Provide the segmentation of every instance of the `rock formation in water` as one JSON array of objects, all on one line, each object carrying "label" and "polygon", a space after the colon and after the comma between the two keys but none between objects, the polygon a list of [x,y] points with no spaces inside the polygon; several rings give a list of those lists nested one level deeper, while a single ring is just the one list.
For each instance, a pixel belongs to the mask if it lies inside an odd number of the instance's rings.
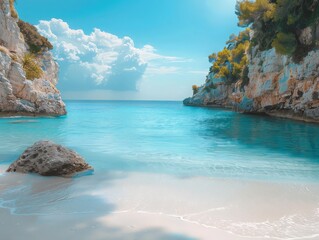
[{"label": "rock formation in water", "polygon": [[[66,114],[65,105],[62,100],[60,93],[56,87],[58,79],[58,65],[54,60],[50,52],[46,49],[39,51],[31,51],[31,47],[27,44],[18,24],[19,20],[17,14],[14,9],[13,0],[0,0],[0,114],[13,115],[48,115],[57,116]],[[35,75],[32,71],[37,71]]]},{"label": "rock formation in water", "polygon": [[41,141],[36,143],[25,151],[8,169],[7,172],[32,173],[36,173],[45,176],[61,176],[65,177],[72,176],[84,171],[93,171],[92,167],[86,163],[82,157],[73,151],[68,149],[49,141]]},{"label": "rock formation in water", "polygon": [[[275,50],[273,49],[267,51],[259,52],[251,59],[249,66],[249,84],[241,90],[240,81],[235,83],[229,84],[224,82],[219,78],[215,78],[213,74],[210,74],[206,83],[199,88],[198,92],[193,97],[184,100],[184,105],[205,106],[215,106],[231,108],[235,110],[247,113],[265,113],[271,115],[309,121],[319,121],[319,51],[312,51],[298,64],[294,63],[291,58],[276,54]],[[215,88],[209,88],[212,84]]]},{"label": "rock formation in water", "polygon": [[[276,37],[272,40],[273,36],[272,32],[264,34],[261,30],[256,34],[259,26],[268,24],[271,21],[259,23],[264,18],[257,18],[255,27],[256,31],[248,29],[248,39],[244,38],[245,32],[241,33],[238,37],[234,36],[226,43],[230,44],[219,55],[213,54],[211,55],[214,61],[222,61],[221,59],[225,58],[223,65],[213,64],[213,65],[204,85],[197,88],[195,85],[193,97],[184,100],[184,105],[225,107],[246,113],[262,113],[282,117],[314,122],[319,122],[319,52],[318,48],[319,36],[319,26],[317,20],[310,26],[305,27],[303,22],[304,29],[300,29],[291,27],[283,30],[287,31],[291,31]],[[250,42],[244,52],[247,58],[246,73],[244,69],[241,75],[234,77],[226,77],[232,74],[243,58],[236,62],[239,50],[235,49],[235,56],[230,56],[238,40],[237,46],[243,47],[245,41]],[[318,1],[312,1],[314,4],[307,7],[309,14],[313,12],[314,16],[318,19],[318,14],[319,8]],[[303,56],[296,60],[296,57],[288,54],[279,54],[277,50],[295,51],[295,55],[300,54],[303,50]],[[268,49],[261,49],[260,45],[263,44],[263,38],[270,42]],[[281,40],[282,45],[275,49],[276,43]],[[269,1],[269,5],[274,6],[274,1]],[[273,21],[269,26],[273,26],[278,23]],[[242,1],[253,6],[254,3]],[[229,59],[235,62],[232,66]],[[236,10],[240,12],[240,5]],[[298,44],[296,47],[292,44]],[[304,20],[303,16],[300,21]],[[256,4],[258,8],[258,0]]]}]

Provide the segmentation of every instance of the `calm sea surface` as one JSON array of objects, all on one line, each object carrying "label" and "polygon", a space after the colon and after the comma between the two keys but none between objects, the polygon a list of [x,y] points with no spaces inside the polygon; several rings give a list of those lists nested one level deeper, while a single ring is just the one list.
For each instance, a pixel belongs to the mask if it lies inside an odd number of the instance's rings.
[{"label": "calm sea surface", "polygon": [[0,164],[8,164],[15,160],[26,148],[39,140],[51,140],[74,149],[83,156],[95,168],[96,172],[108,170],[135,172],[162,173],[188,177],[193,176],[204,176],[238,178],[259,179],[263,180],[314,181],[319,180],[319,126],[317,125],[273,118],[238,114],[230,111],[215,109],[184,107],[181,102],[123,101],[67,101],[68,114],[66,117],[54,118],[0,118]]}]

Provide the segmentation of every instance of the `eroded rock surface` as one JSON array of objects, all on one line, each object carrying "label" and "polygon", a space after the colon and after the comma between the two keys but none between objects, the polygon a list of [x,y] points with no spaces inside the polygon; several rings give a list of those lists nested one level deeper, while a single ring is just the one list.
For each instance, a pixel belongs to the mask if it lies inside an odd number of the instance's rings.
[{"label": "eroded rock surface", "polygon": [[[184,100],[184,105],[230,107],[238,111],[249,113],[265,113],[270,115],[314,122],[319,122],[319,50],[311,51],[301,62],[296,63],[290,58],[276,54],[275,50],[273,49],[267,51],[257,52],[252,56],[250,56],[249,73],[249,84],[244,87],[241,86],[241,81],[232,84],[228,84],[213,76],[209,75],[205,84],[199,88],[199,92],[192,97]],[[214,86],[213,88],[208,86]]]},{"label": "eroded rock surface", "polygon": [[54,143],[50,141],[39,141],[29,148],[8,168],[7,172],[32,173],[36,173],[45,176],[61,176],[65,177],[72,176],[84,171],[93,171],[93,168],[85,162],[83,158],[75,152],[60,145]]},{"label": "eroded rock surface", "polygon": [[17,115],[50,115],[57,116],[66,114],[66,110],[59,91],[56,87],[58,80],[58,73],[59,69],[57,64],[54,60],[51,53],[47,51],[40,54],[37,58],[44,73],[40,79],[31,80],[27,79],[21,63],[21,60],[26,53],[28,47],[25,42],[17,24],[17,19],[11,16],[10,9],[9,0],[1,0],[0,3],[0,114]]}]

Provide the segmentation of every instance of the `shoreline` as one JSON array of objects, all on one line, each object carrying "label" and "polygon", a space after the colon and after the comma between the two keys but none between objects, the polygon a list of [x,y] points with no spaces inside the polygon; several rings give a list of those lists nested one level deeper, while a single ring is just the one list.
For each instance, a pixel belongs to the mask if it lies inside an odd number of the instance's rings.
[{"label": "shoreline", "polygon": [[[248,112],[240,111],[236,110],[234,106],[228,105],[229,106],[224,106],[217,104],[206,104],[208,105],[200,104],[195,104],[185,103],[181,102],[184,106],[189,107],[198,107],[203,108],[220,109],[230,111],[242,114],[258,116],[264,117],[268,117],[280,119],[287,119],[299,122],[303,122],[309,124],[319,124],[319,118],[318,120],[311,118],[303,116],[299,114],[294,113],[289,110],[262,112]],[[0,112],[0,118],[21,118],[25,117],[38,118],[47,117],[56,118],[63,117],[67,116],[67,113],[63,115],[55,114],[36,113],[20,112]],[[69,101],[87,101],[85,100],[66,100]],[[166,101],[168,102],[180,102],[180,101]],[[99,101],[103,102],[104,100],[92,100],[95,101]],[[112,100],[105,100],[107,101],[114,101]],[[144,100],[138,101],[143,102]],[[148,100],[144,102],[149,102]]]},{"label": "shoreline", "polygon": [[221,109],[230,111],[242,114],[258,116],[264,117],[268,117],[280,119],[287,119],[299,122],[303,122],[309,124],[319,124],[319,118],[318,120],[300,115],[292,112],[288,110],[267,112],[251,112],[237,111],[234,106],[224,106],[213,104],[207,105],[189,104],[185,104],[184,102],[184,106],[189,107],[200,107],[204,108]]},{"label": "shoreline", "polygon": [[[316,239],[319,235],[318,227],[319,223],[319,183],[281,183],[199,177],[181,178],[169,175],[134,172],[98,172],[92,176],[74,179],[44,178],[29,175],[11,174],[2,175],[2,185],[0,216],[7,221],[0,221],[0,228],[4,237],[11,236],[12,232],[12,223],[19,222],[19,229],[16,236],[23,236],[27,237],[48,235],[49,240],[60,239],[64,237],[82,239],[141,239],[145,240],[178,239],[189,240],[193,239],[210,240],[212,236],[221,240],[255,240],[259,239],[278,240]],[[10,194],[6,198],[5,189],[9,190]],[[39,222],[41,222],[41,228],[35,228]],[[58,229],[62,230],[57,233],[52,229]],[[31,188],[22,188],[25,184]]]}]

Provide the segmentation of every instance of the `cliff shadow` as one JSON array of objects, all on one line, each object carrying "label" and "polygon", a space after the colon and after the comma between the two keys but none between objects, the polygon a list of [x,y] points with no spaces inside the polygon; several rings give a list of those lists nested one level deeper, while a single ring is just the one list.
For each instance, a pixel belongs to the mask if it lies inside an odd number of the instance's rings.
[{"label": "cliff shadow", "polygon": [[212,138],[219,138],[228,141],[233,141],[251,148],[264,148],[275,152],[293,157],[306,159],[313,163],[319,163],[319,143],[318,139],[319,133],[319,125],[313,124],[309,124],[290,120],[268,117],[234,113],[228,116],[216,118],[212,117],[208,117],[198,122],[202,127],[198,133],[201,136],[207,139],[207,141]]}]

